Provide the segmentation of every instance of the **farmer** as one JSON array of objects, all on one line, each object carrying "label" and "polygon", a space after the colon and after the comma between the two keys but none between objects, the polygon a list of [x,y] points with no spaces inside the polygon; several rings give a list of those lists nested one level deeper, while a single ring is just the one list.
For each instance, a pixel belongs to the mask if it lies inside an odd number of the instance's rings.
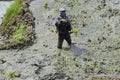
[{"label": "farmer", "polygon": [[60,10],[60,15],[57,19],[56,24],[55,22],[56,29],[58,33],[58,43],[57,47],[58,49],[62,49],[62,46],[64,39],[66,40],[69,46],[70,49],[71,45],[71,38],[70,34],[72,33],[71,29],[72,29],[69,18],[66,16],[66,10],[64,8],[60,8],[59,12]]}]

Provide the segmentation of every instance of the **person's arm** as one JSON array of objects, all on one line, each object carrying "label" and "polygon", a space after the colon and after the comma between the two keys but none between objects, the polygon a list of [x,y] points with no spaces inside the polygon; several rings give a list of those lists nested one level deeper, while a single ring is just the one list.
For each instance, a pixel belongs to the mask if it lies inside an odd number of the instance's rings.
[{"label": "person's arm", "polygon": [[67,16],[68,28],[70,34],[73,33],[72,30],[71,21]]},{"label": "person's arm", "polygon": [[57,33],[58,31],[59,33],[59,30],[60,18],[57,18],[56,22],[55,23]]},{"label": "person's arm", "polygon": [[58,22],[56,22],[55,24],[56,28],[57,33],[59,31],[58,26]]},{"label": "person's arm", "polygon": [[73,33],[72,30],[72,28],[70,24],[70,28],[69,32],[70,34]]},{"label": "person's arm", "polygon": [[69,23],[69,24],[70,28],[70,32],[72,29],[71,23]]}]

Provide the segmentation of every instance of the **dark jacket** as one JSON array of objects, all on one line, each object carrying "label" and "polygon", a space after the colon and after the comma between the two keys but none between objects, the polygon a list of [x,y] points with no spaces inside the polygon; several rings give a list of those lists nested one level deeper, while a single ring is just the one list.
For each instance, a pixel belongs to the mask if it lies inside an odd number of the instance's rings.
[{"label": "dark jacket", "polygon": [[[70,32],[72,28],[71,26],[70,21],[68,18],[69,17],[64,18],[59,17],[58,18],[55,24],[56,26],[56,27],[58,34],[69,34],[69,30]],[[64,19],[65,21],[62,20]]]}]

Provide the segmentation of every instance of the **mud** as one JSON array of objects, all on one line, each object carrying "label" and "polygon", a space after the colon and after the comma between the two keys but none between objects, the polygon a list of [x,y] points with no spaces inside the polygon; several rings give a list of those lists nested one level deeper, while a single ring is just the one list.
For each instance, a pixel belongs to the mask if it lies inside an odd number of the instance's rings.
[{"label": "mud", "polygon": [[[9,79],[6,73],[13,71],[19,72],[22,76],[18,78],[13,78],[16,80],[86,80],[84,79],[91,80],[119,80],[120,72],[120,61],[119,36],[119,23],[120,11],[119,9],[120,5],[120,1],[118,0],[88,0],[83,0],[85,1],[77,0],[70,0],[72,1],[66,0],[52,0],[47,0],[49,4],[48,8],[46,10],[43,6],[46,1],[46,0],[35,0],[30,4],[30,9],[32,12],[34,17],[36,18],[35,23],[35,29],[37,41],[36,42],[33,46],[29,46],[29,47],[22,50],[8,50],[0,51],[0,68],[1,80]],[[56,49],[57,41],[57,34],[51,32],[50,30],[55,28],[54,24],[55,20],[58,15],[58,11],[60,7],[65,7],[67,10],[67,14],[72,20],[72,24],[73,28],[78,28],[80,33],[76,37],[73,33],[72,36],[72,42],[74,43],[71,48],[71,50],[63,50],[61,51]],[[65,42],[63,46],[64,47],[66,48],[67,43]]]}]

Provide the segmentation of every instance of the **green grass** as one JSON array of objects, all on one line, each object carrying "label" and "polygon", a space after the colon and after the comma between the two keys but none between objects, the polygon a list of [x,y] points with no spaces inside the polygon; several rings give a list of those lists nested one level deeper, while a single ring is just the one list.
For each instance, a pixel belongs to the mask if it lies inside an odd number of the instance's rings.
[{"label": "green grass", "polygon": [[3,19],[3,26],[6,26],[8,22],[18,14],[21,12],[21,6],[20,8],[21,2],[21,0],[14,0],[14,1],[11,6],[7,9],[6,13]]},{"label": "green grass", "polygon": [[26,39],[25,34],[24,36],[25,28],[26,28],[24,23],[21,23],[18,29],[16,29],[11,38],[11,41],[14,42],[18,42]]},{"label": "green grass", "polygon": [[43,6],[45,7],[43,8],[48,8],[48,2],[45,2]]}]

